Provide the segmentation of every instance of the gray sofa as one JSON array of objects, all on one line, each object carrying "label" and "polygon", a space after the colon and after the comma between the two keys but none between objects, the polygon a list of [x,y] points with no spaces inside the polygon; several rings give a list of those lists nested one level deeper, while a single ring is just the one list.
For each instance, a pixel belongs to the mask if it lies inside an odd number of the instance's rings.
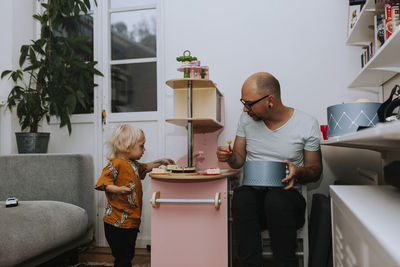
[{"label": "gray sofa", "polygon": [[[91,155],[73,154],[20,154],[16,155],[6,155],[0,156],[0,266],[34,266],[47,261],[63,253],[93,240],[95,214],[94,195],[94,170],[93,161]],[[19,206],[5,208],[5,201],[10,195],[19,198]]]}]

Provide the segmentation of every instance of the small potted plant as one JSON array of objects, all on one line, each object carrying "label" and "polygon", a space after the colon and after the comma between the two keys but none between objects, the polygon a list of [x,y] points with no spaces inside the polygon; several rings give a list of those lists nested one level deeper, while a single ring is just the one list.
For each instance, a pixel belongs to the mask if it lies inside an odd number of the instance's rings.
[{"label": "small potted plant", "polygon": [[[11,111],[15,106],[22,132],[29,128],[29,132],[16,133],[18,146],[25,144],[26,148],[18,147],[19,153],[46,153],[49,133],[39,133],[38,130],[41,122],[45,117],[48,123],[53,115],[58,119],[61,127],[67,126],[69,135],[72,131],[70,117],[77,107],[85,108],[90,102],[88,90],[97,86],[94,82],[94,75],[102,75],[95,67],[97,62],[87,59],[84,54],[93,53],[87,44],[89,37],[75,35],[72,33],[67,36],[62,34],[71,26],[71,22],[83,14],[87,14],[90,10],[90,0],[82,0],[66,1],[60,0],[38,0],[42,7],[42,12],[33,16],[41,25],[41,31],[40,36],[37,40],[33,40],[31,44],[23,45],[20,50],[19,69],[15,70],[6,70],[2,72],[1,78],[7,77],[13,81],[14,85],[9,94],[6,104]],[[20,141],[18,138],[28,136],[28,141]],[[44,145],[37,142],[47,138]]]}]

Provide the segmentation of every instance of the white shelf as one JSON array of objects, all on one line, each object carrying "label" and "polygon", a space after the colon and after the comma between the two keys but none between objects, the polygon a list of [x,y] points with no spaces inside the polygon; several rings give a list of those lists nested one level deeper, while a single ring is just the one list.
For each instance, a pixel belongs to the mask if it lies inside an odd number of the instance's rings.
[{"label": "white shelf", "polygon": [[353,29],[350,33],[346,42],[346,45],[368,45],[374,38],[374,30],[369,29],[368,26],[370,26],[372,21],[372,26],[374,25],[373,20],[375,13],[375,7],[374,0],[367,0],[361,11],[358,19]]},{"label": "white shelf", "polygon": [[[399,51],[400,45],[400,32],[398,29],[384,44],[376,53],[372,59],[365,65],[350,84],[349,88],[366,87],[379,87],[400,72],[400,55]],[[381,4],[375,5],[375,0],[367,0],[352,31],[350,33],[346,41],[346,45],[351,45],[355,46],[364,45],[368,45],[374,38],[374,30],[372,29],[374,24],[374,15],[383,11],[383,5]]]},{"label": "white shelf", "polygon": [[358,132],[348,134],[341,136],[336,137],[332,137],[327,140],[321,142],[321,145],[325,145],[345,147],[359,148],[380,151],[400,151],[400,121],[394,121],[396,122],[381,123],[376,126],[372,128],[362,130]]},{"label": "white shelf", "polygon": [[191,81],[192,81],[192,87],[195,88],[206,88],[215,87],[216,89],[216,85],[212,80],[204,79],[197,79],[187,78],[184,78],[180,79],[173,79],[166,81],[166,84],[173,89],[183,89],[181,88],[187,89],[188,87],[188,82]]},{"label": "white shelf", "polygon": [[183,127],[187,127],[189,121],[193,122],[193,128],[194,132],[213,132],[224,127],[221,123],[213,119],[209,118],[172,118],[170,119],[166,119],[166,122],[179,126]]},{"label": "white shelf", "polygon": [[350,88],[361,87],[375,87],[380,86],[387,81],[400,72],[400,30],[397,30],[384,44],[378,51],[375,55],[364,67],[349,86]]}]

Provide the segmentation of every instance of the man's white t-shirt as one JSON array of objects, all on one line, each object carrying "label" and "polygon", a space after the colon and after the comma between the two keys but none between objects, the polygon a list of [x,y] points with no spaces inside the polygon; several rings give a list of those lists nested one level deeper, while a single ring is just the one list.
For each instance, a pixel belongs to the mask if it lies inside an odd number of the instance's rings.
[{"label": "man's white t-shirt", "polygon": [[258,121],[253,120],[246,112],[243,112],[240,118],[236,135],[242,137],[246,138],[246,161],[280,161],[287,160],[298,166],[304,166],[304,150],[311,151],[318,151],[320,148],[320,133],[318,121],[311,116],[295,108],[292,116],[286,123],[276,130],[270,130],[262,120]]}]

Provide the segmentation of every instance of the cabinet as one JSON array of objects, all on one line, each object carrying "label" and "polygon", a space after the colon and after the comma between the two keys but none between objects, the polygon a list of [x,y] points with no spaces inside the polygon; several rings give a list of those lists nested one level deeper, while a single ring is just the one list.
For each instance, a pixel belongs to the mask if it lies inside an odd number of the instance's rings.
[{"label": "cabinet", "polygon": [[[360,71],[349,85],[350,88],[361,87],[375,87],[380,86],[397,74],[400,73],[400,53],[398,52],[400,47],[400,31],[396,30],[391,36]],[[382,11],[382,6],[375,5],[375,0],[367,0],[361,12],[357,22],[353,29],[350,33],[346,42],[347,45],[366,45],[374,39],[374,31],[368,27],[374,24],[374,15]]]},{"label": "cabinet", "polygon": [[[174,176],[164,175],[151,175],[151,187],[154,203],[160,203],[158,207],[154,205],[151,211],[151,227],[152,239],[151,266],[156,267],[226,267],[231,266],[231,230],[231,224],[228,220],[231,208],[231,192],[237,182],[236,175],[238,170],[231,170],[220,175],[207,176],[199,175]],[[217,193],[219,197],[219,205],[214,205]],[[159,192],[159,198],[153,196]]]},{"label": "cabinet", "polygon": [[400,218],[400,191],[392,186],[330,186],[332,214],[332,233],[334,262],[334,266],[338,267],[343,266],[380,266],[384,267],[400,266],[400,229],[398,225]]}]

